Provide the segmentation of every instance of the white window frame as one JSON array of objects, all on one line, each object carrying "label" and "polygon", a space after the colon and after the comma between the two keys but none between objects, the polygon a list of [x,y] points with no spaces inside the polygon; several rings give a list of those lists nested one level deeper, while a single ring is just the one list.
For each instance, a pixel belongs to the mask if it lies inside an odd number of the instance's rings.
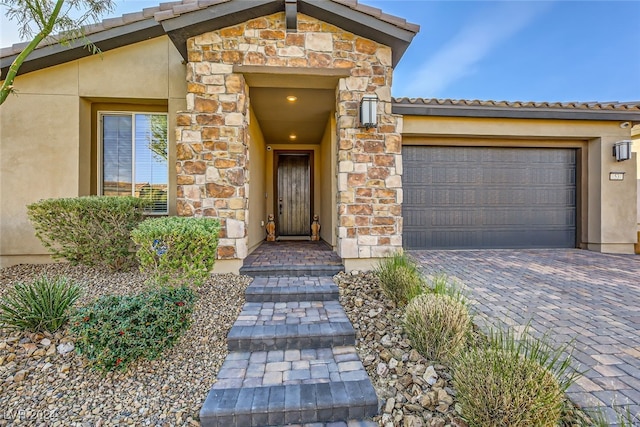
[{"label": "white window frame", "polygon": [[[97,113],[98,118],[97,123],[97,173],[97,189],[98,195],[102,196],[104,184],[103,181],[104,158],[103,151],[103,116],[127,116],[132,117],[132,181],[135,176],[136,149],[135,151],[135,136],[136,126],[135,115],[163,115],[167,117],[167,124],[169,119],[168,114],[163,112],[145,111],[113,110],[99,110]],[[170,172],[169,163],[167,160],[167,209],[165,212],[151,211],[145,212],[146,215],[153,216],[164,216],[168,215],[169,207],[169,174]],[[135,196],[135,182],[132,182],[132,196]],[[167,142],[169,137],[169,131],[167,128]]]}]

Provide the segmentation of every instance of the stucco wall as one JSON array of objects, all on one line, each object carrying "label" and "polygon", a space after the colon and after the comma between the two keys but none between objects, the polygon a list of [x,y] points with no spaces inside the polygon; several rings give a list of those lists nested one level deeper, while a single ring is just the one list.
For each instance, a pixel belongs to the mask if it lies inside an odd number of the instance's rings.
[{"label": "stucco wall", "polygon": [[640,234],[640,125],[637,125],[632,128],[631,132],[632,146],[632,151],[634,154],[637,167],[637,176],[636,174],[638,192],[637,201],[637,217],[638,231]]},{"label": "stucco wall", "polygon": [[[622,253],[632,253],[636,237],[637,211],[636,163],[632,161],[616,162],[611,152],[614,142],[630,138],[630,130],[620,126],[620,122],[599,121],[469,118],[459,118],[412,116],[404,116],[403,144],[514,146],[531,147],[565,147],[582,148],[580,185],[581,189],[581,214],[578,218],[582,247],[605,252]],[[621,181],[609,181],[609,172],[625,172],[625,179]]]},{"label": "stucco wall", "polygon": [[[0,108],[0,236],[0,265],[5,266],[27,261],[50,261],[46,251],[34,236],[34,231],[26,216],[26,205],[44,198],[71,197],[91,194],[91,177],[95,170],[93,162],[91,124],[94,119],[91,107],[95,102],[153,104],[162,104],[170,113],[185,107],[186,88],[185,67],[178,52],[166,36],[153,39],[78,60],[65,64],[18,76],[14,83],[16,95],[12,95]],[[175,188],[175,169],[170,167],[170,188]],[[169,163],[175,165],[175,148],[169,152]],[[169,113],[169,128],[175,127],[175,116]],[[175,135],[170,132],[170,147],[175,147]]]},{"label": "stucco wall", "polygon": [[266,154],[266,146],[264,138],[258,122],[252,109],[250,112],[249,139],[249,187],[248,246],[249,253],[265,239],[265,230],[264,225],[267,219],[265,194],[266,190],[265,162]]},{"label": "stucco wall", "polygon": [[321,187],[321,200],[325,202],[316,210],[320,214],[321,230],[321,238],[335,248],[336,244],[336,230],[337,212],[335,196],[336,183],[336,167],[337,155],[336,150],[335,119],[333,113],[327,122],[320,147],[321,169],[320,173]]}]

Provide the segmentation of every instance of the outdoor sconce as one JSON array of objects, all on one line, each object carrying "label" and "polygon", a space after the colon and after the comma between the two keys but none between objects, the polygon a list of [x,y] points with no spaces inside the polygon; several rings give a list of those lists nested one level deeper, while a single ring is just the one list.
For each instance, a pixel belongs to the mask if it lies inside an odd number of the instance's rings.
[{"label": "outdoor sconce", "polygon": [[631,140],[624,140],[614,143],[613,148],[613,155],[616,159],[616,161],[620,161],[629,160],[631,157]]},{"label": "outdoor sconce", "polygon": [[363,96],[363,97],[360,103],[360,124],[367,129],[373,128],[377,126],[377,107],[378,99],[376,95],[367,94]]}]

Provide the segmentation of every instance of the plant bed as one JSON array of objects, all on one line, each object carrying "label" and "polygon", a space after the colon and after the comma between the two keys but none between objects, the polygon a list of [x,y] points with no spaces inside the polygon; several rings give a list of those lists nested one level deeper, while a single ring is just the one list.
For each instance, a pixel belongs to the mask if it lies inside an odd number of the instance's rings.
[{"label": "plant bed", "polygon": [[[65,425],[198,425],[198,412],[227,354],[226,336],[237,316],[244,301],[244,291],[250,279],[244,276],[230,275],[213,275],[202,285],[194,290],[198,295],[190,328],[179,338],[174,347],[164,351],[155,361],[141,360],[131,363],[127,370],[104,373],[91,368],[86,358],[72,351],[63,355],[58,351],[58,345],[74,343],[68,327],[64,327],[54,334],[16,332],[0,328],[0,407],[4,411],[0,419],[0,425],[24,426],[61,423]],[[0,270],[0,298],[14,283],[30,281],[45,274],[50,277],[65,276],[82,286],[84,292],[74,306],[84,306],[103,295],[127,295],[145,290],[147,277],[139,272],[112,272],[107,270],[61,263],[42,265],[21,265]]]},{"label": "plant bed", "polygon": [[[389,427],[402,426],[423,427],[460,427],[468,425],[461,414],[461,408],[456,391],[453,386],[451,366],[428,360],[420,355],[413,347],[403,326],[404,307],[400,308],[383,294],[375,273],[341,273],[334,277],[339,286],[341,302],[356,331],[356,348],[382,403],[381,414],[374,419],[380,426]],[[560,426],[589,426],[593,425],[583,413],[567,401]],[[486,339],[474,324],[473,340],[478,344]]]}]

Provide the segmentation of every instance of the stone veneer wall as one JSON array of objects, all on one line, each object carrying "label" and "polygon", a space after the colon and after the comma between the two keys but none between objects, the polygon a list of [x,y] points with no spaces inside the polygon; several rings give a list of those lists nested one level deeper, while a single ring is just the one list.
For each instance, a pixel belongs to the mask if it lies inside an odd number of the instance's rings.
[{"label": "stone veneer wall", "polygon": [[[378,257],[401,248],[402,219],[401,214],[401,117],[391,114],[391,85],[393,69],[390,48],[306,16],[298,15],[298,32],[285,32],[285,13],[279,13],[189,39],[187,111],[177,113],[177,211],[180,216],[211,216],[220,218],[223,226],[218,252],[220,259],[243,259],[247,254],[249,158],[249,90],[242,75],[232,71],[234,65],[312,68],[332,68],[349,69],[352,77],[342,78],[336,90],[336,103],[338,154],[338,254],[344,258],[361,258]],[[377,93],[379,100],[379,128],[367,130],[359,128],[358,117],[359,101],[365,93]]]}]

